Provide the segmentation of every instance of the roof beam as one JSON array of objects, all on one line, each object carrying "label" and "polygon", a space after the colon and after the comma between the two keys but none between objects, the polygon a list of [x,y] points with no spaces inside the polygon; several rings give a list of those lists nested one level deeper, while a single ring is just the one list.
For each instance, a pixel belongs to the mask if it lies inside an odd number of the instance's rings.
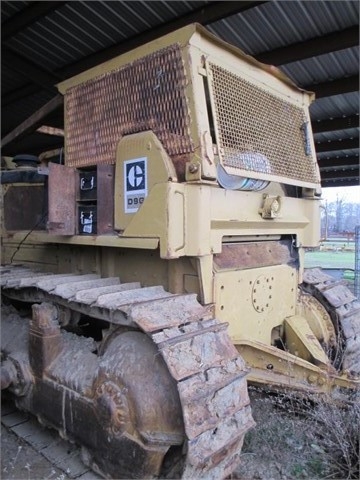
[{"label": "roof beam", "polygon": [[336,171],[322,172],[321,173],[321,179],[324,180],[340,179],[345,179],[350,178],[354,179],[359,177],[359,168],[351,170],[342,170],[340,169]]},{"label": "roof beam", "polygon": [[23,9],[2,23],[1,28],[1,40],[3,42],[17,34],[20,31],[33,24],[43,17],[56,10],[68,2],[62,1],[32,1],[28,7]]},{"label": "roof beam", "polygon": [[322,120],[320,121],[312,120],[312,127],[313,133],[320,133],[357,128],[359,127],[359,115],[351,115],[351,116]]},{"label": "roof beam", "polygon": [[316,98],[328,97],[351,92],[357,92],[359,89],[359,75],[353,75],[355,76],[346,77],[331,81],[318,84],[311,84],[302,87],[305,89],[313,92],[316,94]]},{"label": "roof beam", "polygon": [[[114,45],[95,53],[68,66],[58,70],[53,74],[65,79],[99,64],[109,59],[126,52],[136,47],[147,43],[181,27],[194,22],[198,22],[203,24],[207,24],[258,6],[268,2],[264,1],[219,1],[215,2],[211,2],[207,5],[197,9],[183,16],[161,25],[158,27],[144,32],[121,43]],[[11,92],[2,98],[2,105],[5,106],[18,101],[25,97],[29,96],[38,92],[38,88],[33,85],[26,85]],[[61,2],[36,2],[39,3],[63,3]],[[52,82],[51,87],[52,85],[57,82]]]},{"label": "roof beam", "polygon": [[255,55],[258,60],[264,63],[275,65],[282,65],[333,52],[356,46],[359,44],[359,31],[358,26],[354,26],[341,31],[333,32],[327,35],[310,39],[303,42],[299,42],[291,45]]},{"label": "roof beam", "polygon": [[354,168],[359,166],[359,157],[357,156],[350,156],[348,157],[340,157],[330,158],[318,159],[318,163],[320,170],[325,169],[335,169],[346,168],[344,169],[350,168]]},{"label": "roof beam", "polygon": [[42,120],[50,113],[60,106],[63,102],[63,95],[59,94],[53,98],[42,107],[3,138],[1,142],[3,147],[12,141],[21,137],[41,124]]},{"label": "roof beam", "polygon": [[317,152],[326,152],[346,150],[357,149],[359,148],[359,138],[349,138],[351,139],[337,140],[319,143],[315,143],[315,148]]},{"label": "roof beam", "polygon": [[321,182],[321,186],[324,188],[335,187],[341,187],[358,186],[359,184],[359,178],[346,178],[344,179],[337,179],[325,180]]},{"label": "roof beam", "polygon": [[2,63],[12,70],[14,70],[23,75],[37,85],[53,93],[57,93],[57,90],[54,84],[58,83],[62,78],[58,75],[41,68],[9,49],[5,47],[2,52]]}]

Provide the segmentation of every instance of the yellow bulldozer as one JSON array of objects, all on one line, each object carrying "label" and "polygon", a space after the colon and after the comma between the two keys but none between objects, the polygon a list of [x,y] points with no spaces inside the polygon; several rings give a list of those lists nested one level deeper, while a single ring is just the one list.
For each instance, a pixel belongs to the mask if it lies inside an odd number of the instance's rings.
[{"label": "yellow bulldozer", "polygon": [[1,387],[14,397],[19,408],[32,412],[40,421],[58,430],[62,436],[82,446],[84,461],[105,478],[222,478],[232,473],[239,461],[244,435],[253,425],[246,383],[296,390],[305,394],[358,389],[360,384],[360,304],[346,286],[317,269],[304,270],[304,249],[319,245],[321,188],[308,108],[314,95],[299,88],[278,69],[260,63],[194,23],[60,83],[58,89],[64,97],[65,147],[59,154],[17,158],[2,171],[2,347]]}]

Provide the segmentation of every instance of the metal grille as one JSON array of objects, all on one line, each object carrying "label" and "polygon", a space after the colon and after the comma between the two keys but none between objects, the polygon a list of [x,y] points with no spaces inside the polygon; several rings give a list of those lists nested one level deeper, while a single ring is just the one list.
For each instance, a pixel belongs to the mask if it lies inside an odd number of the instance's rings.
[{"label": "metal grille", "polygon": [[251,176],[251,172],[262,173],[266,174],[265,179],[275,179],[280,176],[297,181],[314,184],[318,183],[316,167],[316,161],[307,149],[310,148],[309,139],[304,130],[306,126],[304,111],[250,82],[216,65],[209,63],[210,80],[209,84],[215,111],[214,116],[220,159],[224,166],[232,167],[239,170],[239,175]]},{"label": "metal grille", "polygon": [[149,130],[153,130],[163,144],[169,155],[185,154],[194,150],[189,130],[190,118],[185,94],[186,78],[180,47],[176,44],[140,59],[117,70],[111,71],[68,90],[65,95],[66,135],[66,165],[76,167],[106,163],[115,163],[116,146],[123,135]]}]

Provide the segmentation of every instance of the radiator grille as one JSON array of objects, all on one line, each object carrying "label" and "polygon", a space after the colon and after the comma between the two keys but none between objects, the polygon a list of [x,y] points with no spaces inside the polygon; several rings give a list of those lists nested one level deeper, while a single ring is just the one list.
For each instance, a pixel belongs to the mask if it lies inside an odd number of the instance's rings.
[{"label": "radiator grille", "polygon": [[162,142],[169,155],[185,154],[194,150],[189,130],[190,118],[185,94],[186,76],[179,45],[172,45],[116,70],[111,71],[67,90],[65,97],[66,139],[66,165],[76,167],[106,163],[115,163],[116,146],[123,135],[152,129]]},{"label": "radiator grille", "polygon": [[210,83],[209,84],[215,109],[214,116],[220,159],[223,165],[237,169],[240,176],[251,176],[251,172],[266,174],[266,179],[276,180],[276,177],[283,177],[309,184],[317,184],[316,159],[306,153],[306,138],[304,132],[305,115],[302,109],[291,104],[250,82],[214,64],[208,63]]}]

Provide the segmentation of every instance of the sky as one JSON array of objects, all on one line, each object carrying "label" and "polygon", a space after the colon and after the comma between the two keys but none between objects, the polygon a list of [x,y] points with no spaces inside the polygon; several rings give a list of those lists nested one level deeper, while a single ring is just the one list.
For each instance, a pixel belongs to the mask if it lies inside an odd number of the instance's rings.
[{"label": "sky", "polygon": [[344,199],[345,202],[354,203],[360,203],[360,186],[353,186],[349,187],[332,187],[322,188],[322,198],[327,200],[328,202],[332,202],[336,201],[337,197]]}]

